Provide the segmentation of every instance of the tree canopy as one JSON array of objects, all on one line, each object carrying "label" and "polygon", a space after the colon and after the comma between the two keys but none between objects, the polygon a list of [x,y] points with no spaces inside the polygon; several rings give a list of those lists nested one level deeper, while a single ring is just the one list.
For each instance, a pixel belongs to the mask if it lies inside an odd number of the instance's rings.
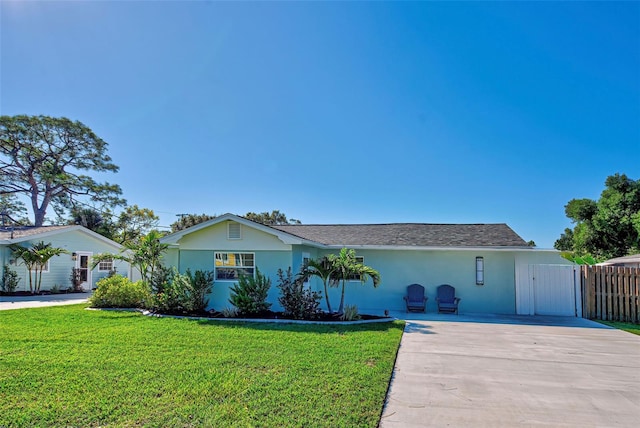
[{"label": "tree canopy", "polygon": [[77,208],[72,209],[70,218],[65,222],[68,224],[74,224],[81,225],[91,230],[117,242],[123,244],[137,240],[147,234],[158,226],[159,218],[151,209],[138,207],[138,205],[134,205],[125,207],[118,216],[109,210],[103,212],[89,207]]},{"label": "tree canopy", "polygon": [[633,253],[640,252],[640,180],[629,179],[625,174],[616,173],[605,180],[605,188],[597,201],[589,199],[572,199],[565,206],[565,212],[567,216],[575,225],[573,229],[567,228],[554,245],[556,249],[573,252],[578,255],[591,255],[598,259],[605,259],[623,256]]},{"label": "tree canopy", "polygon": [[36,226],[40,226],[44,223],[47,210],[51,205],[67,209],[73,207],[75,199],[83,198],[105,206],[123,205],[125,201],[120,198],[121,190],[118,185],[98,182],[83,172],[117,172],[118,168],[107,154],[107,143],[96,135],[92,130],[82,123],[64,118],[19,115],[17,116],[0,116],[0,195],[22,194],[27,196],[30,200]]},{"label": "tree canopy", "polygon": [[171,233],[174,233],[201,223],[207,221],[216,217],[216,215],[199,214],[181,214],[179,220],[178,220],[170,225],[171,229]]},{"label": "tree canopy", "polygon": [[294,219],[287,219],[286,215],[278,210],[273,210],[270,212],[265,212],[259,213],[249,212],[244,215],[245,218],[252,221],[266,225],[280,225],[297,224],[301,224],[300,220]]},{"label": "tree canopy", "polygon": [[4,194],[0,196],[0,225],[5,226],[10,224],[17,225],[29,225],[30,223],[27,216],[28,212],[24,203],[17,198],[15,194]]}]

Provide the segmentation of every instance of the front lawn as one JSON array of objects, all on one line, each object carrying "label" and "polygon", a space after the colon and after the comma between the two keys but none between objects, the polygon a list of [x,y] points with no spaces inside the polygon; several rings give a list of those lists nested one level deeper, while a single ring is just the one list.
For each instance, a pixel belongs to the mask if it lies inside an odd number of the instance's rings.
[{"label": "front lawn", "polygon": [[404,324],[400,322],[347,326],[236,323],[148,317],[129,312],[86,311],[83,305],[0,311],[0,426],[216,426],[288,426],[350,426],[375,427],[378,423]]},{"label": "front lawn", "polygon": [[627,323],[623,322],[608,321],[604,321],[596,320],[599,322],[606,325],[622,330],[638,335],[640,335],[640,324]]}]

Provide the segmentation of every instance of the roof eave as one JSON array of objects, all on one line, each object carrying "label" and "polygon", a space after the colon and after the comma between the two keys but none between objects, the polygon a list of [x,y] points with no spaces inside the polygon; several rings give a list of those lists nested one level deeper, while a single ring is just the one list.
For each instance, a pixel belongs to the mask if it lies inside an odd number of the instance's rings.
[{"label": "roof eave", "polygon": [[95,238],[117,249],[122,250],[124,247],[120,244],[93,231],[80,225],[72,225],[72,226],[30,235],[19,237],[12,239],[0,241],[0,244],[9,245],[24,242],[42,239],[71,231],[79,231]]},{"label": "roof eave", "polygon": [[179,240],[186,235],[193,233],[206,228],[226,221],[234,221],[243,225],[256,229],[274,236],[286,245],[306,245],[324,248],[324,244],[313,241],[307,240],[280,230],[261,224],[233,214],[227,213],[207,221],[167,236],[160,239],[160,242],[169,244],[173,248],[179,248]]},{"label": "roof eave", "polygon": [[545,251],[557,251],[555,250],[542,250],[527,246],[414,246],[392,245],[326,245],[325,248],[335,249],[348,248],[352,249],[373,250],[396,250],[419,251],[530,251],[534,250]]}]

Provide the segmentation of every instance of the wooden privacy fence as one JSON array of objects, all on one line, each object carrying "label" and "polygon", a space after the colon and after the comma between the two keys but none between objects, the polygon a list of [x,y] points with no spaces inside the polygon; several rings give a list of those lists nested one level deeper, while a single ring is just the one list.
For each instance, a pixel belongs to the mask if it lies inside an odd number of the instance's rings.
[{"label": "wooden privacy fence", "polygon": [[583,317],[593,319],[640,323],[640,269],[636,268],[605,266],[581,266],[581,279],[583,311]]}]

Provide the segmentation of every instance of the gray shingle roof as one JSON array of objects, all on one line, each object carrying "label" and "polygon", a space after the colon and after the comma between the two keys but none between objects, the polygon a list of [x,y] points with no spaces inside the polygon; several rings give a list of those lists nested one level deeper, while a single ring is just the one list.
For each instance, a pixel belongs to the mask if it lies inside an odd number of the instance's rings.
[{"label": "gray shingle roof", "polygon": [[17,239],[31,236],[35,236],[39,234],[69,228],[74,226],[43,226],[39,227],[29,226],[22,226],[13,228],[7,227],[0,227],[0,240],[4,240]]},{"label": "gray shingle roof", "polygon": [[276,229],[307,240],[334,246],[390,246],[443,247],[526,247],[527,243],[506,224],[433,224],[411,223],[396,223],[394,224],[364,224],[342,225],[285,225],[271,226]]}]

